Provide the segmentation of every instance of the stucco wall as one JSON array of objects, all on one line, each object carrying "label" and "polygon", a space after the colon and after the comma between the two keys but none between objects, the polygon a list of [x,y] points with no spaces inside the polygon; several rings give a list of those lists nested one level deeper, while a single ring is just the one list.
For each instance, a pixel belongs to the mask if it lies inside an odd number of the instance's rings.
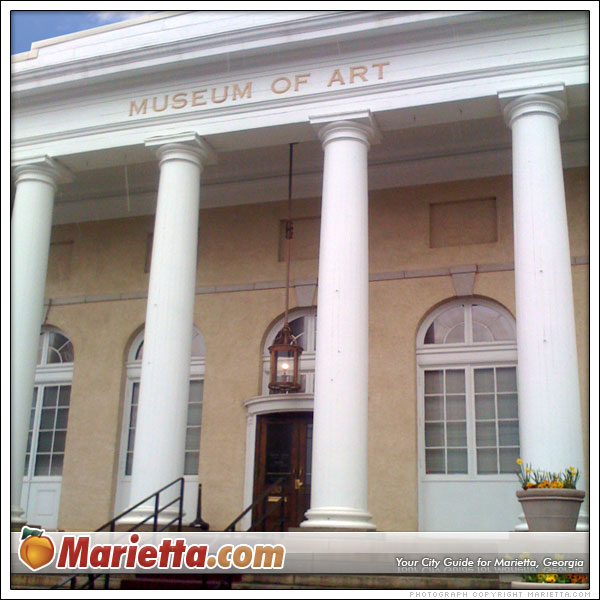
[{"label": "stucco wall", "polygon": [[[370,192],[370,274],[405,272],[410,276],[370,282],[369,450],[369,506],[379,530],[413,530],[417,528],[417,456],[415,335],[422,319],[437,304],[455,295],[451,277],[418,271],[464,265],[500,265],[503,270],[477,273],[474,294],[494,299],[514,313],[514,273],[509,269],[513,256],[510,176]],[[48,322],[64,330],[74,342],[75,360],[59,522],[63,529],[94,529],[111,516],[117,469],[117,452],[123,408],[125,358],[130,340],[144,323],[148,274],[144,272],[147,236],[152,230],[152,218],[144,217],[54,227],[53,241],[72,241],[71,249],[52,253],[46,295],[58,302],[49,309]],[[203,516],[218,530],[242,510],[246,432],[246,415],[242,402],[260,392],[261,343],[267,326],[283,311],[283,288],[223,292],[206,289],[196,296],[194,321],[206,341],[206,367],[199,479],[203,485]],[[287,216],[284,202],[200,211],[198,286],[238,285],[285,280],[285,263],[278,261],[279,221]],[[496,197],[497,242],[430,248],[429,243],[429,204]],[[587,257],[589,212],[588,171],[580,168],[565,173],[572,257]],[[588,364],[589,310],[588,265],[573,266],[584,436],[588,436]],[[293,262],[292,279],[316,279],[318,260],[312,259]],[[319,200],[309,199],[294,202],[294,216],[318,216]],[[139,292],[140,298],[117,299],[120,294],[132,296]]]}]

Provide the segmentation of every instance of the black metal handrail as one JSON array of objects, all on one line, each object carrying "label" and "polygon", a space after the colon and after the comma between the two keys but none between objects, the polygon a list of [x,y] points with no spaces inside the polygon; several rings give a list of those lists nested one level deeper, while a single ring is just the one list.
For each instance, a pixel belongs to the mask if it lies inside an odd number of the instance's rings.
[{"label": "black metal handrail", "polygon": [[202,485],[200,482],[198,485],[197,505],[196,512],[196,516],[195,520],[189,523],[189,527],[194,527],[198,528],[202,531],[209,531],[210,527],[209,523],[208,523],[202,519]]},{"label": "black metal handrail", "polygon": [[[135,531],[152,519],[152,531],[156,532],[165,530],[177,522],[176,531],[181,531],[182,527],[183,511],[184,481],[184,477],[179,477],[124,511],[94,531],[96,532],[109,531],[114,533],[117,522],[136,509],[150,500],[154,499],[154,511],[147,517],[124,531],[130,532]],[[94,589],[96,579],[104,577],[104,588],[108,590],[109,584],[110,574],[87,574],[87,581],[78,589]],[[158,527],[158,517],[164,510],[179,502],[177,516],[159,528]],[[160,508],[160,498],[161,492],[174,487],[179,484],[179,496]],[[59,589],[68,584],[72,590],[76,588],[76,580],[80,573],[75,573],[55,585],[50,589]]]},{"label": "black metal handrail", "polygon": [[247,531],[252,531],[257,526],[264,523],[268,517],[275,513],[279,508],[280,514],[280,518],[278,522],[283,532],[284,520],[285,502],[286,496],[282,492],[276,505],[267,513],[264,509],[264,503],[266,499],[277,486],[282,484],[289,479],[288,475],[279,478],[268,487],[264,492],[226,527],[224,531],[234,532],[237,523],[243,519],[249,512],[254,510],[262,501],[263,505],[263,514],[262,518],[255,522],[253,521],[250,527]]}]

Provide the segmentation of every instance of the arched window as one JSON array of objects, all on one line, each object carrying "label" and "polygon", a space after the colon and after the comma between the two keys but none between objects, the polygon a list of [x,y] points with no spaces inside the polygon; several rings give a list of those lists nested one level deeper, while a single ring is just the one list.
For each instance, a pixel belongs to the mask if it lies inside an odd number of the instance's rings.
[{"label": "arched window", "polygon": [[437,310],[429,320],[421,346],[430,347],[441,345],[456,344],[468,345],[489,342],[512,342],[516,341],[515,325],[511,318],[505,314],[497,307],[492,307],[479,301],[480,302],[464,302],[443,307]]},{"label": "arched window", "polygon": [[[314,382],[316,335],[316,308],[303,308],[290,311],[288,319],[293,336],[297,339],[303,349],[300,359],[300,378],[302,386],[298,393],[314,393]],[[268,349],[273,343],[276,336],[282,328],[284,323],[284,318],[282,317],[276,321],[267,334],[263,350],[263,361],[262,394],[267,395],[272,393],[268,387],[270,376],[270,358]]]},{"label": "arched window", "polygon": [[[199,464],[200,439],[202,420],[202,411],[205,365],[205,344],[201,333],[194,327],[192,337],[192,354],[190,364],[190,388],[189,393],[186,431],[181,433],[185,438],[184,474],[186,478],[186,514],[195,514],[195,500],[191,499],[196,496],[197,480]],[[127,375],[119,467],[119,481],[116,500],[116,512],[125,509],[129,504],[129,490],[132,471],[142,362],[144,347],[144,329],[135,338],[130,346],[126,368]]]},{"label": "arched window", "polygon": [[417,342],[417,356],[419,372],[421,466],[423,475],[468,475],[472,477],[514,473],[516,460],[519,455],[519,439],[516,370],[516,329],[512,316],[500,305],[484,300],[463,300],[444,304],[431,313],[421,326]]},{"label": "arched window", "polygon": [[419,503],[419,531],[510,531],[518,519],[518,509],[513,501],[518,485],[515,462],[519,455],[519,436],[516,369],[517,359],[516,332],[514,319],[508,311],[495,302],[473,298],[461,298],[446,303],[433,310],[422,323],[417,336],[417,348]]},{"label": "arched window", "polygon": [[64,333],[53,327],[44,327],[40,333],[38,351],[38,363],[36,369],[25,464],[22,506],[26,506],[27,521],[41,524],[46,527],[56,527],[67,432],[73,371],[74,351],[72,342]]}]

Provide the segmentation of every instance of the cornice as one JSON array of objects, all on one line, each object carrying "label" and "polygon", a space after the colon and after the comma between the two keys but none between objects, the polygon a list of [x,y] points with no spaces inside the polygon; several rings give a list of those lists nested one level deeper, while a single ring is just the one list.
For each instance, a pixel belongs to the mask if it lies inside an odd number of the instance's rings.
[{"label": "cornice", "polygon": [[33,42],[29,51],[22,52],[11,56],[11,63],[18,63],[37,58],[41,49],[76,39],[80,39],[93,36],[101,33],[121,29],[135,25],[160,19],[164,19],[176,15],[183,14],[191,11],[165,11],[156,14],[148,15],[134,19],[118,22],[67,34],[43,40]]},{"label": "cornice", "polygon": [[49,88],[81,83],[82,73],[88,81],[105,77],[124,78],[134,69],[139,76],[141,70],[156,71],[174,63],[182,67],[194,61],[231,60],[238,54],[252,55],[261,52],[274,52],[276,47],[298,48],[332,39],[343,39],[348,36],[380,36],[386,29],[400,32],[404,30],[435,29],[456,22],[469,22],[491,18],[488,13],[480,13],[472,11],[427,11],[415,12],[391,11],[329,11],[304,18],[207,35],[199,35],[188,39],[155,44],[137,48],[111,52],[109,46],[106,54],[82,59],[65,60],[58,64],[36,66],[23,60],[13,61],[11,83],[13,92],[41,93]]},{"label": "cornice", "polygon": [[118,52],[109,52],[99,57],[71,60],[57,65],[34,67],[29,70],[13,73],[13,83],[18,84],[33,78],[59,76],[65,76],[72,72],[96,70],[104,66],[121,67],[128,63],[137,66],[139,62],[150,59],[165,64],[182,61],[187,53],[194,50],[195,56],[228,53],[237,46],[246,46],[260,40],[262,45],[270,45],[268,40],[277,39],[283,36],[289,41],[309,32],[330,27],[335,24],[338,29],[340,24],[349,25],[356,21],[361,22],[374,15],[375,11],[349,11],[309,17],[302,21],[291,19],[287,22],[250,27],[229,32],[198,36],[181,41],[171,41]]}]

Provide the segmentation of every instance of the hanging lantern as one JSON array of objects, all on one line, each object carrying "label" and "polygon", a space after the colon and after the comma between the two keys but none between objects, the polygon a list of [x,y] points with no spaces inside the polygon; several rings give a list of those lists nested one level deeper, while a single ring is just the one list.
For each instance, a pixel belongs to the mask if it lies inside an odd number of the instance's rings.
[{"label": "hanging lantern", "polygon": [[269,347],[270,357],[270,378],[269,389],[276,393],[283,393],[298,392],[301,388],[299,376],[299,364],[300,356],[303,350],[294,337],[288,322],[291,254],[291,241],[293,237],[293,224],[291,218],[293,147],[293,146],[290,143],[289,168],[288,205],[289,214],[286,224],[286,285],[284,325],[275,338],[273,344]]},{"label": "hanging lantern", "polygon": [[289,324],[286,323],[277,335],[273,343],[269,348],[270,356],[270,378],[269,389],[276,393],[283,393],[296,392],[301,389],[301,385],[299,377],[299,360],[303,349],[293,337]]}]

